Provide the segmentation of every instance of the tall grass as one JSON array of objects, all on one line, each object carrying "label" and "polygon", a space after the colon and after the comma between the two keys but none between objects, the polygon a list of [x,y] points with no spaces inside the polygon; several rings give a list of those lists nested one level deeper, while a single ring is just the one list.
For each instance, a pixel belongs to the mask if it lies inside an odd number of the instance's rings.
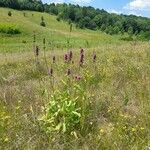
[{"label": "tall grass", "polygon": [[[20,54],[1,56],[0,69],[0,131],[0,149],[7,149],[81,149],[118,149],[122,150],[131,149],[149,149],[150,123],[149,112],[150,86],[149,82],[150,80],[149,76],[150,72],[149,65],[149,43],[139,44],[135,45],[125,45],[114,47],[108,47],[104,50],[100,48],[92,50],[79,50],[70,52],[62,51],[56,51],[52,56],[50,52],[44,52],[47,55],[43,56],[41,50],[38,56],[39,63],[36,65],[33,53]],[[50,71],[49,74],[45,64],[45,56]],[[63,57],[66,53],[67,59]]]}]

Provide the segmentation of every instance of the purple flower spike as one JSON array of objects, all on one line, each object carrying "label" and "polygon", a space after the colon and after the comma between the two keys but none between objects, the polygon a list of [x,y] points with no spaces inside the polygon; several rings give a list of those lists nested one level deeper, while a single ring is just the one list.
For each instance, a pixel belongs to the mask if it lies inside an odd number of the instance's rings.
[{"label": "purple flower spike", "polygon": [[65,54],[64,59],[66,63],[68,60],[68,54]]},{"label": "purple flower spike", "polygon": [[85,54],[81,53],[80,58],[80,66],[82,66],[84,61],[84,55]]},{"label": "purple flower spike", "polygon": [[73,57],[73,54],[71,50],[69,53],[69,61],[71,61]]},{"label": "purple flower spike", "polygon": [[84,52],[84,50],[82,48],[80,51],[80,54],[83,54]]},{"label": "purple flower spike", "polygon": [[75,76],[75,80],[80,81],[81,79],[81,77],[79,76]]}]

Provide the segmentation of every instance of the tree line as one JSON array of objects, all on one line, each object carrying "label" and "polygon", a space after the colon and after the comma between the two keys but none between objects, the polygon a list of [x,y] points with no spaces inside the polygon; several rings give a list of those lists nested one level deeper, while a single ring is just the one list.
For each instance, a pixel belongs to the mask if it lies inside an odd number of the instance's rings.
[{"label": "tree line", "polygon": [[150,19],[145,17],[138,16],[132,15],[122,15],[124,14],[119,15],[115,14],[111,14],[106,11],[102,9],[96,9],[90,6],[86,7],[82,7],[78,5],[68,4],[53,4],[55,3],[47,4],[43,4],[41,0],[0,0],[0,6],[3,7],[9,7],[14,9],[25,10],[31,10],[49,13],[53,15],[57,15],[57,19],[58,21],[62,20],[66,20],[70,23],[75,23],[77,28],[87,28],[93,30],[100,30],[105,32],[109,34],[119,34],[128,33],[129,35],[133,35],[146,34],[150,35]]},{"label": "tree line", "polygon": [[21,10],[27,10],[38,11],[43,12],[44,10],[44,6],[41,0],[0,0],[0,7],[5,7]]}]

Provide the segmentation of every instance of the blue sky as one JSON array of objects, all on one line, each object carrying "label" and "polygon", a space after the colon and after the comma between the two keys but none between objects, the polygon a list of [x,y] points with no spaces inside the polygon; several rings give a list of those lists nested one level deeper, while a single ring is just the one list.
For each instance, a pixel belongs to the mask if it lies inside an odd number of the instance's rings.
[{"label": "blue sky", "polygon": [[78,4],[84,6],[93,6],[93,7],[102,9],[102,8],[108,11],[109,12],[116,13],[121,14],[119,13],[128,14],[132,14],[142,16],[149,17],[150,19],[150,0],[41,0],[45,3],[53,3],[51,2],[58,3],[63,3],[63,2],[67,3],[71,3]]}]

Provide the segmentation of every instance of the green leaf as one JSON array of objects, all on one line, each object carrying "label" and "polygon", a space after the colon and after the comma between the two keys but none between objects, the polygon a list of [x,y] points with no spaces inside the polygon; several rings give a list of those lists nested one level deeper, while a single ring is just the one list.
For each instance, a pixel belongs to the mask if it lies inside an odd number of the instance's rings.
[{"label": "green leaf", "polygon": [[72,112],[73,114],[79,117],[81,117],[81,114],[77,112],[73,111]]},{"label": "green leaf", "polygon": [[57,131],[61,131],[60,130],[62,126],[62,123],[60,123],[56,126],[55,130]]},{"label": "green leaf", "polygon": [[65,133],[67,131],[66,126],[65,122],[64,124],[63,122],[63,132]]}]

